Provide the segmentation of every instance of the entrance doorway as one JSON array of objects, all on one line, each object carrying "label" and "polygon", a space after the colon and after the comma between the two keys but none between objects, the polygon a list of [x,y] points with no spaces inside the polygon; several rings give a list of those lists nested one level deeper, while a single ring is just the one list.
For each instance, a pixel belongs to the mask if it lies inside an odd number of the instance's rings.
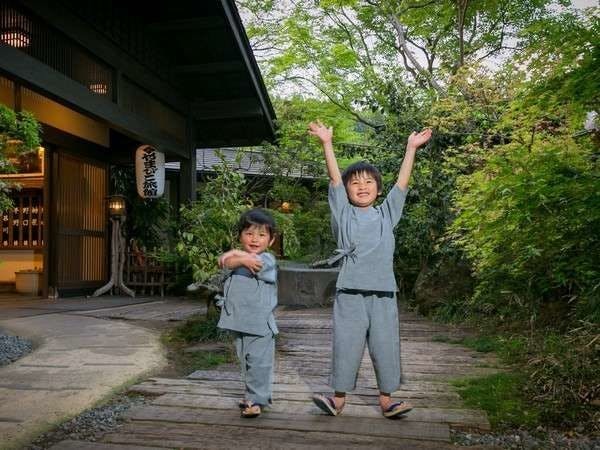
[{"label": "entrance doorway", "polygon": [[78,157],[59,150],[53,153],[51,188],[52,206],[51,210],[52,226],[49,279],[50,292],[58,292],[58,296],[80,295],[88,293],[105,283],[108,276],[107,259],[108,244],[107,221],[105,200],[108,193],[108,169],[107,164]]}]

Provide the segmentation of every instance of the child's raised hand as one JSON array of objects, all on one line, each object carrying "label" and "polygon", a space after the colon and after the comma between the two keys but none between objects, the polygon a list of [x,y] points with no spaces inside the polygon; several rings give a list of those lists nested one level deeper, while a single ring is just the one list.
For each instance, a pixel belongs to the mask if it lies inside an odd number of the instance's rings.
[{"label": "child's raised hand", "polygon": [[324,125],[318,120],[309,123],[309,129],[308,131],[310,135],[316,136],[320,139],[322,143],[331,142],[333,135],[333,127],[328,128]]},{"label": "child's raised hand", "polygon": [[427,143],[430,139],[432,135],[432,130],[428,128],[418,133],[414,132],[408,137],[407,147],[416,149]]}]

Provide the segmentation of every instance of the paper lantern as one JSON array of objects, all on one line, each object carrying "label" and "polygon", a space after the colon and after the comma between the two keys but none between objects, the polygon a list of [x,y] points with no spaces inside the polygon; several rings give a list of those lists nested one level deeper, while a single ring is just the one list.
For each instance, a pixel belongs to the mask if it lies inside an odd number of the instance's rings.
[{"label": "paper lantern", "polygon": [[165,159],[164,154],[153,147],[149,145],[141,145],[136,151],[136,183],[138,195],[143,198],[158,198],[162,196],[164,192],[165,176]]}]

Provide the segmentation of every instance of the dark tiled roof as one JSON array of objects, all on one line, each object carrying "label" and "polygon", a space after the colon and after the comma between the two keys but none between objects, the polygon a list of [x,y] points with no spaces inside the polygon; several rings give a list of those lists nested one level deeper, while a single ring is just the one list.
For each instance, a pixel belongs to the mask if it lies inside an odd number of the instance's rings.
[{"label": "dark tiled roof", "polygon": [[[230,148],[211,149],[196,149],[196,167],[198,172],[212,172],[214,166],[221,164],[221,159],[217,152],[221,153],[228,166],[240,171],[245,174],[256,175],[270,175],[266,170],[262,153],[260,150],[253,150]],[[289,176],[299,178],[316,178],[306,167],[292,170]],[[165,164],[165,169],[179,170],[180,166],[180,162],[169,162]],[[241,155],[238,162],[237,157],[239,151]]]}]

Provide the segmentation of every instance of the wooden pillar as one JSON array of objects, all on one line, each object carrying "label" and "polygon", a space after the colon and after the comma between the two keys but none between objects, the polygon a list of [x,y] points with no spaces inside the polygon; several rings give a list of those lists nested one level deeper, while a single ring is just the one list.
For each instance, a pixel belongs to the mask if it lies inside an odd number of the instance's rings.
[{"label": "wooden pillar", "polygon": [[192,119],[188,118],[188,133],[186,143],[189,153],[189,158],[180,162],[179,191],[179,198],[181,203],[185,203],[189,201],[195,201],[196,199],[197,180],[196,165],[196,136],[193,127]]}]

